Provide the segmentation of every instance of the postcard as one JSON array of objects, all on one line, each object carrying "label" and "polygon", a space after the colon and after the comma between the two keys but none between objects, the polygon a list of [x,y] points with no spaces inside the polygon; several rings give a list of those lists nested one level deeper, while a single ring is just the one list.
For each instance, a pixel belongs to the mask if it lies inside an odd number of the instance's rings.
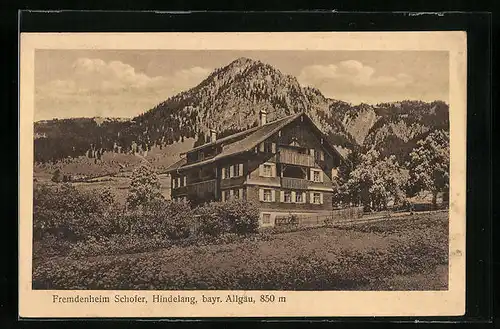
[{"label": "postcard", "polygon": [[26,318],[140,317],[149,318],[404,316],[444,316],[465,314],[466,87],[466,32],[149,33],[20,33],[19,317]]}]

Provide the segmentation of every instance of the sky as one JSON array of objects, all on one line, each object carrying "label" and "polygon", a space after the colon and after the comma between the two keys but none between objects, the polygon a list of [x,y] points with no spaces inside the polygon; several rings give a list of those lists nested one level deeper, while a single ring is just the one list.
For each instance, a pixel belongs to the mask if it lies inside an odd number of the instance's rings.
[{"label": "sky", "polygon": [[448,103],[449,85],[449,68],[448,53],[441,51],[240,51],[215,50],[35,50],[35,121],[56,118],[83,117],[133,117],[150,109],[173,95],[197,85],[215,69],[226,65],[241,56],[268,63],[284,73],[295,76],[301,85],[316,87],[327,97],[355,104],[363,103],[374,104],[408,99],[427,101],[442,100]]}]

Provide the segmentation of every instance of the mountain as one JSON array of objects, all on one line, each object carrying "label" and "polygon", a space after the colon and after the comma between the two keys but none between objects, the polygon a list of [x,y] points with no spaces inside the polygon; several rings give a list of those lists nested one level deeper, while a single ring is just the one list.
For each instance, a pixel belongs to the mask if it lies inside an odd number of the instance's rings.
[{"label": "mountain", "polygon": [[258,122],[258,115],[261,110],[266,110],[270,121],[295,113],[304,111],[309,114],[325,133],[329,134],[336,143],[343,146],[352,146],[355,142],[353,138],[329,111],[330,100],[326,99],[317,89],[301,87],[296,78],[282,73],[270,65],[246,58],[239,58],[228,65],[216,70],[196,87],[168,99],[149,111],[135,119],[139,124],[160,132],[164,131],[166,127],[180,127],[180,135],[188,137],[202,136],[199,143],[204,143],[203,136],[208,133],[209,129],[217,129],[220,137],[255,126]]},{"label": "mountain", "polygon": [[344,153],[354,149],[365,150],[376,147],[386,154],[401,153],[419,136],[439,127],[448,127],[448,106],[442,102],[427,103],[418,101],[407,101],[374,105],[362,104],[354,106],[346,102],[326,98],[318,89],[301,86],[295,77],[284,74],[269,64],[246,58],[240,58],[216,70],[198,85],[167,99],[153,108],[132,119],[96,118],[80,118],[35,122],[35,162],[58,161],[62,159],[82,157],[93,158],[96,164],[103,159],[103,154],[107,152],[133,154],[140,152],[148,157],[152,154],[159,156],[163,153],[171,155],[172,145],[182,145],[187,148],[204,143],[210,129],[217,129],[219,138],[257,125],[259,110],[266,110],[270,121],[298,112],[306,112],[335,145]]},{"label": "mountain", "polygon": [[419,101],[404,101],[398,102],[379,104],[373,108],[374,114],[377,119],[367,133],[362,145],[365,150],[372,149],[376,149],[384,156],[394,154],[401,160],[407,160],[406,157],[409,152],[416,145],[416,141],[424,137],[433,130],[440,129],[449,131],[449,110],[448,105],[441,101],[435,101],[430,103]]}]

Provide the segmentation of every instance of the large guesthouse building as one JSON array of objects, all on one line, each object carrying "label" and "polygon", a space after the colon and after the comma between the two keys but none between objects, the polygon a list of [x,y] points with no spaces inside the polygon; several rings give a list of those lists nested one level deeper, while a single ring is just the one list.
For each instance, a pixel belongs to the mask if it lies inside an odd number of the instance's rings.
[{"label": "large guesthouse building", "polygon": [[313,122],[305,113],[299,113],[268,123],[266,111],[261,111],[259,117],[259,126],[217,140],[216,131],[211,131],[210,141],[183,154],[181,159],[166,170],[171,176],[171,196],[173,200],[189,200],[196,203],[214,200],[225,201],[235,197],[254,201],[259,205],[261,226],[273,226],[276,218],[294,214],[299,215],[320,214],[332,211],[332,198],[334,191],[332,182],[337,174],[337,169],[343,160],[340,154]]}]

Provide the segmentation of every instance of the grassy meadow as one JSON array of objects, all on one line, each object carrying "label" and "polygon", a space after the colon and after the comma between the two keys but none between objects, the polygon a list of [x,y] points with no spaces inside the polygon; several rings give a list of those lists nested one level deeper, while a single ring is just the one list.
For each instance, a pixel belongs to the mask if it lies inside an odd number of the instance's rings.
[{"label": "grassy meadow", "polygon": [[125,249],[119,241],[114,248],[102,248],[101,252],[57,253],[35,257],[33,273],[33,289],[163,289],[274,290],[446,290],[448,285],[448,211],[428,214],[420,214],[370,223],[359,224],[348,227],[322,227],[279,233],[264,231],[247,236],[232,236],[226,239],[208,240],[185,244],[152,239],[146,248],[141,247]]}]

